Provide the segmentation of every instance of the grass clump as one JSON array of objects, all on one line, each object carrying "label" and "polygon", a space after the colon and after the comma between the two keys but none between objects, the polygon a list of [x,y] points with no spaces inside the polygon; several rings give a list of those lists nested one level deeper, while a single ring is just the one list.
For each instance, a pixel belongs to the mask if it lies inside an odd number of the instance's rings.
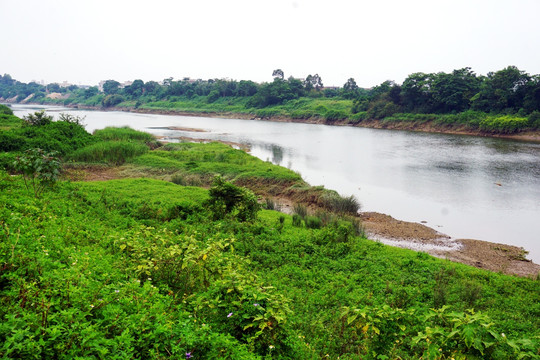
[{"label": "grass clump", "polygon": [[145,144],[127,141],[102,141],[74,151],[69,157],[70,160],[82,162],[97,163],[107,163],[117,165],[123,164],[127,161],[144,154],[149,150]]},{"label": "grass clump", "polygon": [[106,128],[94,131],[94,136],[98,139],[105,141],[133,141],[148,142],[152,142],[154,139],[153,135],[127,127],[106,127]]},{"label": "grass clump", "polygon": [[335,213],[345,215],[355,215],[361,210],[361,205],[357,198],[353,195],[346,197],[341,196],[334,192],[327,191],[322,197],[321,201],[324,207]]}]

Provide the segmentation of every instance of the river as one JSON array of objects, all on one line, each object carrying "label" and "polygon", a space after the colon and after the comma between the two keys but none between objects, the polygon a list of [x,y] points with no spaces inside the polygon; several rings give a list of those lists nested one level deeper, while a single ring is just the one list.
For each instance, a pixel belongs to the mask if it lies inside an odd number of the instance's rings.
[{"label": "river", "polygon": [[[360,200],[363,210],[385,213],[402,220],[416,222],[425,221],[427,225],[454,238],[471,238],[519,246],[529,251],[529,258],[540,264],[540,144],[509,140],[468,136],[293,123],[181,116],[76,110],[50,106],[45,107],[50,114],[65,112],[84,117],[88,132],[108,126],[126,126],[174,139],[181,136],[230,141],[250,145],[252,155],[299,172],[306,181],[313,185],[323,185],[344,195],[354,195]],[[12,105],[15,115],[21,117],[42,107],[23,105]],[[197,128],[206,132],[169,130],[168,127]]]}]

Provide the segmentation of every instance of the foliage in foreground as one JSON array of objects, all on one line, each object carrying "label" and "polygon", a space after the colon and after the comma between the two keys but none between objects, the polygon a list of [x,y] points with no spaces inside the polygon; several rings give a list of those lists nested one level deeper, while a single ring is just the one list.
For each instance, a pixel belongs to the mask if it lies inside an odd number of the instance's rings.
[{"label": "foliage in foreground", "polygon": [[249,222],[238,222],[233,216],[218,220],[204,205],[209,199],[229,194],[146,179],[119,180],[87,183],[61,183],[52,191],[45,191],[41,198],[34,198],[21,179],[2,173],[0,183],[0,302],[0,354],[7,358],[25,357],[60,358],[88,357],[105,358],[183,358],[189,356],[195,359],[320,358],[325,356],[352,359],[415,358],[436,359],[455,358],[482,359],[538,358],[539,293],[537,280],[513,278],[435,259],[424,254],[388,247],[343,232],[339,222],[317,229],[293,226],[292,217],[266,210]]}]

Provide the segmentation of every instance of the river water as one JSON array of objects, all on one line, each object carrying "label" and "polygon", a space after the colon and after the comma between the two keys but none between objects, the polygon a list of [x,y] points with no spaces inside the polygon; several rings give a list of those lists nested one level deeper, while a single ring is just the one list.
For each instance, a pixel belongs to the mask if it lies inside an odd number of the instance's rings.
[{"label": "river water", "polygon": [[[92,111],[47,107],[49,113],[67,112],[84,117],[88,132],[108,126],[126,126],[174,139],[183,136],[196,138],[230,141],[249,145],[254,156],[297,171],[312,185],[323,185],[346,196],[354,195],[361,201],[363,210],[385,213],[402,220],[416,222],[425,221],[427,225],[454,238],[470,238],[521,246],[530,252],[528,257],[536,263],[540,263],[540,144],[535,143],[468,136],[422,133],[402,131],[248,120]],[[14,113],[20,117],[43,107],[13,105]],[[166,127],[198,128],[206,132],[170,130]]]}]

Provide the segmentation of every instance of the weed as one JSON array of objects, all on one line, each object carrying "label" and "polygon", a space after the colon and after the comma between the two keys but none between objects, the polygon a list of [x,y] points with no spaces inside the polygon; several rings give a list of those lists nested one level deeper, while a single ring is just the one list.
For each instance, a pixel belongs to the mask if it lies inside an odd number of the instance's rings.
[{"label": "weed", "polygon": [[302,219],[305,219],[307,216],[308,212],[306,206],[298,203],[293,206],[293,213],[297,215]]},{"label": "weed", "polygon": [[25,185],[27,189],[32,188],[35,197],[37,197],[47,188],[51,188],[59,179],[61,164],[55,153],[46,153],[40,149],[31,149],[26,151],[24,155],[17,157],[17,158],[14,164],[14,169],[23,175]]}]

